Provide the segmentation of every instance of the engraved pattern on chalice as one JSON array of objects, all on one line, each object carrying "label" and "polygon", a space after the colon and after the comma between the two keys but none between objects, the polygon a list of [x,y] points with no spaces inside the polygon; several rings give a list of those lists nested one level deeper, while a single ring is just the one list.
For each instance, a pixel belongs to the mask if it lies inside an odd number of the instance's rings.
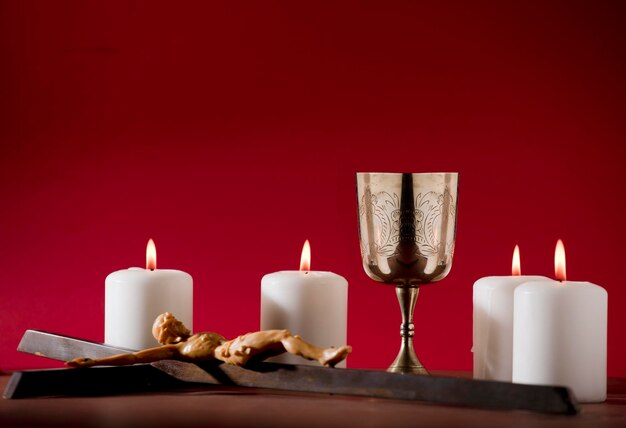
[{"label": "engraved pattern on chalice", "polygon": [[[440,194],[432,191],[424,194],[420,193],[415,198],[415,210],[408,215],[409,221],[403,225],[407,230],[409,238],[413,235],[415,245],[411,246],[415,258],[425,263],[430,260],[430,265],[437,264],[429,270],[428,266],[415,272],[419,277],[409,278],[410,283],[424,283],[434,281],[448,273],[451,263],[454,247],[454,232],[447,237],[447,241],[442,245],[442,221],[454,223],[456,212],[455,204],[449,191]],[[374,233],[361,242],[361,249],[365,264],[369,265],[368,274],[376,275],[373,279],[382,282],[400,282],[405,279],[389,277],[390,271],[387,265],[388,260],[398,254],[398,245],[402,239],[400,231],[402,212],[400,205],[400,197],[397,193],[382,192],[372,196],[371,189],[367,188],[361,200],[359,212],[361,222],[367,227],[367,222],[372,221]],[[370,212],[371,218],[366,217]]]}]

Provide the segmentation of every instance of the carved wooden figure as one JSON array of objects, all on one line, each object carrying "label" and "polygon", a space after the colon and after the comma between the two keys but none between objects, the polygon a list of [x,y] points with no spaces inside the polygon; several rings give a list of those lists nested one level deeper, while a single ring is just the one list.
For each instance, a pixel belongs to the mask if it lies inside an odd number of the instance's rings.
[{"label": "carved wooden figure", "polygon": [[67,362],[66,365],[72,367],[88,367],[96,365],[129,365],[139,363],[148,363],[160,360],[171,359],[191,362],[212,360],[216,359],[232,365],[243,366],[251,359],[260,360],[286,352],[311,360],[317,360],[321,365],[333,367],[339,362],[346,358],[353,348],[349,346],[342,346],[338,348],[320,348],[305,341],[297,335],[292,335],[288,330],[271,330],[248,333],[231,340],[227,340],[221,335],[211,332],[192,334],[179,319],[178,321],[171,313],[167,312],[158,316],[153,325],[153,335],[162,346],[131,353],[99,358],[77,358]]}]

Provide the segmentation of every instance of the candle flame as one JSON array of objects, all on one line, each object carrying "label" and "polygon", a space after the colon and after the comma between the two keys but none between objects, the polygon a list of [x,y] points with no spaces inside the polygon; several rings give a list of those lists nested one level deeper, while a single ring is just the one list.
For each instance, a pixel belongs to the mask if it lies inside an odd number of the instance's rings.
[{"label": "candle flame", "polygon": [[308,240],[306,240],[303,247],[301,255],[300,267],[299,271],[310,271],[311,259],[311,252],[310,245]]},{"label": "candle flame", "polygon": [[512,262],[512,276],[520,276],[521,274],[521,267],[520,254],[519,247],[517,244],[514,249],[513,257]]},{"label": "candle flame", "polygon": [[565,251],[563,242],[560,238],[557,242],[555,250],[555,275],[558,281],[566,281],[566,262]]},{"label": "candle flame", "polygon": [[146,250],[146,269],[149,270],[155,270],[156,268],[156,249],[154,241],[151,239],[149,239]]}]

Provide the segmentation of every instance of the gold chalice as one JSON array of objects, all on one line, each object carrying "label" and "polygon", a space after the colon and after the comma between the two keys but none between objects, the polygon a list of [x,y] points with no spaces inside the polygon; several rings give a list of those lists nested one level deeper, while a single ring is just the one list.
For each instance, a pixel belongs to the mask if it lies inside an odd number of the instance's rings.
[{"label": "gold chalice", "polygon": [[414,309],[420,286],[439,281],[447,275],[451,268],[455,239],[458,184],[458,173],[357,173],[357,197],[359,221],[359,233],[364,270],[370,278],[381,283],[395,285],[402,318],[400,352],[387,371],[405,373],[429,374],[416,356],[413,345],[414,326],[412,321]]}]

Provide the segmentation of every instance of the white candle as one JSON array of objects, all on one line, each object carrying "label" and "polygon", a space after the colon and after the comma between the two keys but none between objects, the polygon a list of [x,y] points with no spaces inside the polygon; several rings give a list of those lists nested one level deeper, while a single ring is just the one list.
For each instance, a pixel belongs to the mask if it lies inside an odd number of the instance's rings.
[{"label": "white candle", "polygon": [[147,254],[147,269],[131,268],[114,272],[108,275],[105,281],[105,343],[112,345],[136,350],[149,348],[160,345],[152,335],[152,326],[157,316],[167,311],[174,315],[193,331],[193,283],[192,278],[188,273],[177,270],[156,269],[156,252],[153,241],[149,240]]},{"label": "white candle", "polygon": [[512,382],[513,331],[513,302],[515,289],[524,282],[549,279],[542,276],[522,276],[519,254],[519,248],[516,244],[512,265],[512,276],[494,276],[481,278],[474,283],[473,290],[473,378],[478,379]]},{"label": "white candle", "polygon": [[[284,271],[267,274],[262,278],[261,289],[261,330],[286,329],[313,344],[322,347],[337,347],[346,345],[347,333],[347,300],[348,282],[341,276],[331,272],[311,271],[306,256],[308,245],[306,240],[300,271]],[[285,353],[270,360],[291,364],[319,364]],[[345,368],[345,360],[336,366]]]},{"label": "white candle", "polygon": [[561,240],[558,241],[555,261],[558,281],[549,280],[523,284],[516,289],[514,299],[515,308],[514,323],[513,382],[529,384],[552,385],[561,385],[569,387],[580,402],[603,402],[606,398],[607,314],[608,294],[602,287],[588,282],[565,281],[565,257]]}]

